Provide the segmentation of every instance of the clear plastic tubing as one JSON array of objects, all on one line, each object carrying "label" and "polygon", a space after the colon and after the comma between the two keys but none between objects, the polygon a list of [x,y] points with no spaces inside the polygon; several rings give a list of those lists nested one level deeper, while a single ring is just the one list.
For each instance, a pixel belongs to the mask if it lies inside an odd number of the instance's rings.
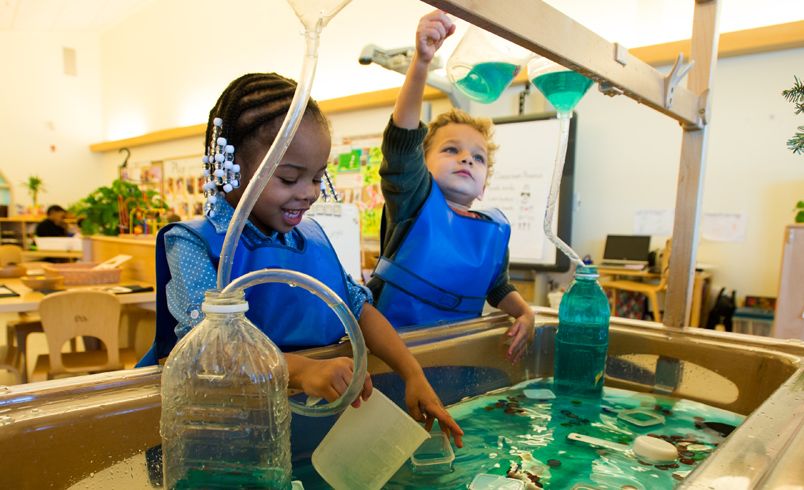
[{"label": "clear plastic tubing", "polygon": [[266,154],[246,188],[236,208],[225,237],[221,252],[218,272],[217,287],[222,290],[230,282],[234,253],[247,219],[257,200],[290,144],[303,116],[308,101],[317,63],[317,52],[320,29],[313,32],[305,31],[306,49],[300,82],[297,87],[288,112],[274,142]]},{"label": "clear plastic tubing", "polygon": [[306,47],[301,76],[286,116],[274,141],[255,172],[245,190],[230,222],[222,247],[218,271],[217,285],[219,290],[230,291],[236,288],[244,289],[250,286],[267,282],[283,282],[301,286],[325,301],[334,311],[343,324],[351,341],[355,365],[352,381],[343,395],[337,400],[328,404],[311,406],[301,405],[291,400],[290,407],[296,413],[309,416],[324,416],[333,414],[344,409],[361,392],[366,372],[366,349],[363,337],[356,320],[341,299],[324,284],[308,276],[293,271],[274,269],[250,272],[231,282],[231,272],[235,251],[245,224],[256,202],[289,146],[301,121],[309,99],[317,64],[320,35],[326,24],[351,0],[287,0],[306,29],[304,34]]},{"label": "clear plastic tubing", "polygon": [[550,187],[543,225],[545,236],[562,252],[573,262],[579,266],[584,266],[583,262],[576,252],[553,232],[553,222],[560,184],[564,166],[568,143],[571,114],[570,112],[559,112],[557,116],[560,126],[559,146],[556,155],[553,174]]},{"label": "clear plastic tubing", "polygon": [[224,288],[222,293],[228,293],[238,289],[245,289],[252,286],[265,283],[283,283],[294,287],[298,286],[315,295],[322,300],[332,309],[344,326],[351,342],[354,365],[352,380],[343,395],[335,401],[327,404],[310,406],[290,400],[290,408],[294,413],[312,417],[333,415],[343,410],[358,396],[362,389],[367,370],[366,348],[362,334],[356,319],[342,299],[328,287],[316,279],[303,273],[282,269],[263,269],[257,271],[253,271],[237,278]]}]

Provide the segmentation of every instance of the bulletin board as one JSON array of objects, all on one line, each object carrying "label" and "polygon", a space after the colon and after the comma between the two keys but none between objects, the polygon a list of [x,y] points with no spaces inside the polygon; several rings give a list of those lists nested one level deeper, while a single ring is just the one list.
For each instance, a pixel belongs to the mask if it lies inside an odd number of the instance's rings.
[{"label": "bulletin board", "polygon": [[[491,207],[500,209],[506,216],[511,224],[511,237],[509,245],[510,264],[543,271],[567,271],[569,266],[569,259],[562,253],[558,252],[553,244],[546,237],[543,231],[544,214],[557,150],[560,127],[554,113],[511,118],[495,119],[494,141],[500,146],[496,153],[492,174],[482,200],[476,202],[474,207],[480,209]],[[552,231],[569,244],[571,236],[572,204],[574,173],[575,139],[577,114],[571,120],[567,152]]]},{"label": "bulletin board", "polygon": [[340,261],[346,272],[352,276],[355,281],[361,281],[361,256],[360,239],[361,235],[359,209],[354,203],[340,203],[332,202],[328,203],[316,202],[311,208],[306,215],[319,223],[332,244]]},{"label": "bulletin board", "polygon": [[202,174],[201,154],[175,158],[165,159],[163,163],[163,196],[165,201],[175,214],[183,220],[193,219],[203,216],[203,206],[205,199],[203,192],[203,187],[205,180]]}]

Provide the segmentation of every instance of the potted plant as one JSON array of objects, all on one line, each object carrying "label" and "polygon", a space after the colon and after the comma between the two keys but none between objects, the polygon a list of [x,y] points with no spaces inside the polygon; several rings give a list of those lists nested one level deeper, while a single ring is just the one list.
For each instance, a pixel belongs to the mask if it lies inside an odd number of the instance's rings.
[{"label": "potted plant", "polygon": [[38,214],[39,210],[39,203],[38,199],[39,193],[44,191],[44,187],[43,180],[39,177],[35,175],[31,175],[22,185],[26,188],[32,200],[32,208],[34,214]]},{"label": "potted plant", "polygon": [[[792,88],[782,92],[783,97],[794,104],[795,108],[795,115],[804,112],[804,84],[794,75],[794,84]],[[798,126],[797,131],[787,142],[788,148],[796,154],[804,154],[804,126]],[[800,223],[804,223],[804,201],[801,200],[796,204],[795,213],[796,211],[795,222]]]},{"label": "potted plant", "polygon": [[121,204],[125,215],[128,209],[138,208],[145,210],[167,210],[168,206],[162,199],[158,192],[154,190],[142,190],[134,183],[117,179],[109,186],[100,187],[70,207],[70,211],[78,218],[82,235],[100,234],[114,237],[120,233],[121,220],[120,216]]}]

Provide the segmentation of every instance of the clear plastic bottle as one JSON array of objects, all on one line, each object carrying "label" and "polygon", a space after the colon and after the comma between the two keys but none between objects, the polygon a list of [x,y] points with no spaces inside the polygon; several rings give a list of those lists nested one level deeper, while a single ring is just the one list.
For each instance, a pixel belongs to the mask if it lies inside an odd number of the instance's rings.
[{"label": "clear plastic bottle", "polygon": [[555,348],[554,387],[559,394],[597,395],[601,393],[604,382],[604,373],[607,353],[610,312],[609,301],[597,280],[599,276],[595,266],[579,266],[575,272],[575,278],[563,296],[559,308],[559,324],[556,336]]},{"label": "clear plastic bottle", "polygon": [[206,318],[183,338],[172,351],[163,369],[162,382],[162,409],[160,432],[162,437],[165,486],[170,489],[189,488],[256,488],[291,489],[290,413],[287,395],[288,369],[283,355],[273,342],[244,316],[248,308],[242,290],[226,294],[208,290],[202,308]]}]

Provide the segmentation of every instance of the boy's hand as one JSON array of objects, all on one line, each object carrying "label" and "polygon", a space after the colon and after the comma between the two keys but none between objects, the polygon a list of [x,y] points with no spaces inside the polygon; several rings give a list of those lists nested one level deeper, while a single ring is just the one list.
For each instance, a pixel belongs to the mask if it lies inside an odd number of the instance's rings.
[{"label": "boy's hand", "polygon": [[425,377],[421,375],[406,382],[406,405],[411,416],[416,420],[425,423],[425,428],[428,432],[432,427],[435,420],[438,420],[440,429],[453,438],[456,446],[461,449],[463,431],[447,411]]},{"label": "boy's hand", "polygon": [[416,33],[416,53],[419,61],[429,64],[432,60],[436,52],[441,46],[446,38],[453,34],[455,30],[455,25],[444,11],[436,10],[422,17],[418,25]]},{"label": "boy's hand", "polygon": [[534,324],[534,315],[531,310],[516,318],[515,322],[509,329],[507,333],[510,344],[507,353],[507,357],[510,362],[515,363],[519,361],[522,356],[526,351],[533,332]]},{"label": "boy's hand", "polygon": [[[302,389],[309,397],[316,397],[323,398],[329,402],[333,402],[344,393],[352,379],[354,362],[351,358],[341,357],[335,359],[315,360],[311,359],[312,362],[308,363],[299,375]],[[367,373],[360,396],[351,403],[353,407],[358,408],[363,400],[368,399],[372,391],[372,382],[369,374]]]}]

